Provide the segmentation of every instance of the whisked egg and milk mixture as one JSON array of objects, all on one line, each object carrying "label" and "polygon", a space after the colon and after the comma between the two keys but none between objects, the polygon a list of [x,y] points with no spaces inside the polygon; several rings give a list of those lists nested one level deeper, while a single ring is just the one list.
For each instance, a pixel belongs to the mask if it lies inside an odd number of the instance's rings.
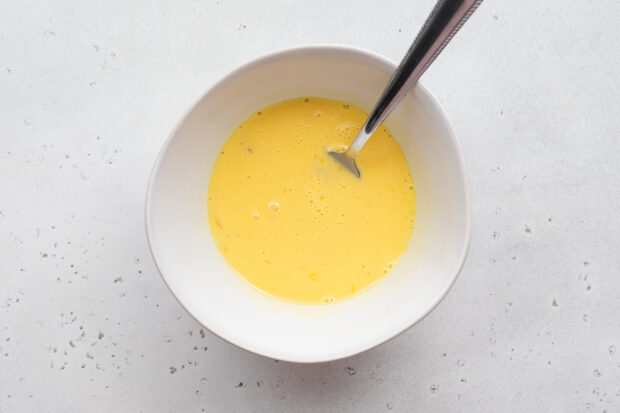
[{"label": "whisked egg and milk mixture", "polygon": [[326,154],[328,149],[343,149],[352,142],[368,115],[363,110],[347,102],[315,97],[301,97],[269,105],[252,114],[233,131],[221,149],[212,171],[207,196],[207,211],[210,228],[218,249],[237,274],[255,288],[272,297],[290,302],[312,304],[329,304],[341,301],[370,288],[390,272],[409,244],[414,227],[416,202],[414,180],[404,153],[388,129],[381,125],[356,159],[363,176],[359,179]]}]

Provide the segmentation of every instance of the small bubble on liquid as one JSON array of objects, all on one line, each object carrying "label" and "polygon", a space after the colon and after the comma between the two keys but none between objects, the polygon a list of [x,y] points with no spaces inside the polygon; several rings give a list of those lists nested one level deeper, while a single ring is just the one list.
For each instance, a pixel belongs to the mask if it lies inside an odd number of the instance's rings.
[{"label": "small bubble on liquid", "polygon": [[280,207],[279,203],[275,201],[270,201],[268,204],[268,208],[271,214],[276,215],[279,213]]},{"label": "small bubble on liquid", "polygon": [[309,100],[310,99],[306,98],[304,100],[305,103],[309,102]]},{"label": "small bubble on liquid", "polygon": [[260,217],[260,215],[258,211],[253,211],[251,215],[254,220],[258,220]]},{"label": "small bubble on liquid", "polygon": [[335,303],[336,300],[335,297],[331,296],[324,296],[322,301],[327,304],[331,304]]}]

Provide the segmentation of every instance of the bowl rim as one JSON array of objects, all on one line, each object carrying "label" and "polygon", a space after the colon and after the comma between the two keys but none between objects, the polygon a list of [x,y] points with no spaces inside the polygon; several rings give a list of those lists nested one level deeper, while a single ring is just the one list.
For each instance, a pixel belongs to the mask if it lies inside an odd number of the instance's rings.
[{"label": "bowl rim", "polygon": [[287,55],[310,52],[331,51],[339,51],[361,55],[370,58],[395,69],[397,64],[385,57],[375,52],[360,47],[343,44],[309,44],[278,49],[258,56],[249,60],[212,82],[198,98],[185,110],[168,135],[158,153],[151,170],[145,196],[145,226],[147,242],[154,263],[165,285],[182,308],[200,325],[219,338],[237,347],[254,354],[262,356],[290,362],[303,364],[327,362],[350,357],[375,348],[400,335],[418,323],[427,316],[442,302],[454,285],[463,268],[469,251],[471,239],[471,210],[469,185],[463,155],[453,128],[443,108],[427,89],[419,81],[414,88],[430,103],[444,122],[451,143],[455,149],[462,178],[466,212],[465,237],[458,264],[449,282],[445,284],[430,306],[423,312],[397,332],[389,337],[381,339],[375,344],[357,349],[353,352],[346,354],[332,354],[326,357],[318,355],[294,359],[290,357],[277,357],[277,354],[268,354],[256,350],[223,336],[217,331],[206,325],[187,307],[171,287],[166,276],[159,265],[153,239],[153,235],[150,225],[152,195],[156,180],[156,176],[162,161],[181,125],[185,123],[191,112],[214,88],[240,73],[249,69],[256,65]]}]

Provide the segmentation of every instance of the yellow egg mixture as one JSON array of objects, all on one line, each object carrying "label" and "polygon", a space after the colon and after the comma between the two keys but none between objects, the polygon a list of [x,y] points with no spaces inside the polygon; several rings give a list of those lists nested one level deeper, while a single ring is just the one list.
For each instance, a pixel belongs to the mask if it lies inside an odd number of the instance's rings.
[{"label": "yellow egg mixture", "polygon": [[306,97],[283,101],[266,107],[248,117],[231,134],[221,149],[213,169],[208,190],[207,211],[212,234],[221,253],[238,274],[256,288],[271,296],[293,302],[315,304],[341,301],[372,286],[392,269],[410,241],[415,221],[415,191],[413,178],[404,153],[387,128],[381,125],[356,159],[363,177],[357,178],[327,154],[327,148],[351,144],[368,114],[359,108],[345,102],[315,97]]}]

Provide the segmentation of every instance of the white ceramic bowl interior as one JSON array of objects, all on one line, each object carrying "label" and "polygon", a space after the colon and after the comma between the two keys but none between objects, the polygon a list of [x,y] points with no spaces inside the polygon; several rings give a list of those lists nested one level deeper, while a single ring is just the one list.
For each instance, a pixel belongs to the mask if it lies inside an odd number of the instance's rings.
[{"label": "white ceramic bowl interior", "polygon": [[146,221],[148,238],[155,261],[165,281],[175,296],[193,317],[215,334],[242,348],[271,358],[299,362],[320,362],[349,356],[373,347],[393,337],[414,324],[431,311],[446,294],[458,275],[467,251],[470,227],[468,191],[461,154],[448,121],[437,103],[422,86],[417,86],[399,105],[386,122],[407,156],[416,182],[417,198],[416,224],[409,248],[393,272],[371,289],[351,299],[332,305],[315,306],[290,304],[266,297],[249,286],[234,273],[218,251],[211,235],[206,212],[206,196],[210,173],[219,150],[231,131],[250,114],[263,106],[286,99],[305,95],[326,97],[347,101],[369,111],[396,67],[393,63],[366,51],[340,46],[316,46],[281,51],[256,60],[235,71],[213,86],[190,110],[169,137],[155,164],[147,194]]}]

